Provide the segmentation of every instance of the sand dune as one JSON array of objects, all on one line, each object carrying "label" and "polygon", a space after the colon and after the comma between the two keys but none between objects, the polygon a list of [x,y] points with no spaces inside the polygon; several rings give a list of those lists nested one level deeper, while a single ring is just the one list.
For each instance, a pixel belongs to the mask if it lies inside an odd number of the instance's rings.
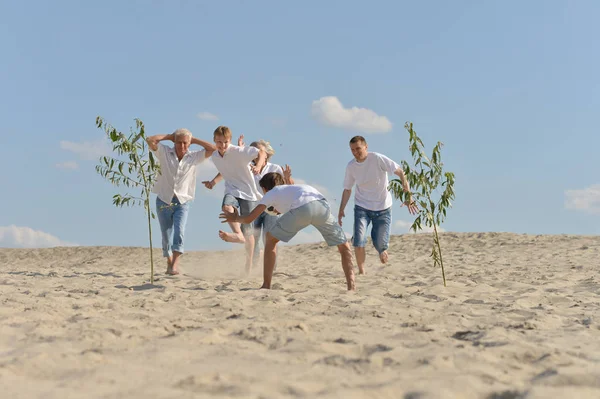
[{"label": "sand dune", "polygon": [[564,236],[535,236],[498,233],[470,234],[443,233],[442,240],[449,287],[443,288],[440,271],[430,265],[430,235],[392,236],[390,265],[378,266],[373,248],[368,248],[368,276],[357,276],[357,293],[347,293],[337,251],[318,243],[283,247],[272,291],[256,290],[262,281],[260,268],[247,278],[241,276],[244,255],[239,251],[187,253],[182,261],[183,276],[166,277],[160,257],[156,285],[150,286],[147,248],[77,247],[32,250],[0,249],[0,386],[3,398],[196,398],[217,397],[248,398],[481,398],[493,399],[540,398],[600,398],[600,237]]}]

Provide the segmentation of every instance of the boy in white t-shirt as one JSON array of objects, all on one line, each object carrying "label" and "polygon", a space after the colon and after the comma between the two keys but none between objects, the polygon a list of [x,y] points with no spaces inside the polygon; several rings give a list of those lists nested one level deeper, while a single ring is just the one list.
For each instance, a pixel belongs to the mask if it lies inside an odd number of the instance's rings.
[{"label": "boy in white t-shirt", "polygon": [[281,215],[275,224],[266,235],[264,262],[264,280],[261,288],[270,289],[272,277],[276,261],[276,246],[279,241],[289,242],[299,231],[310,225],[314,226],[321,234],[329,246],[337,246],[341,256],[341,261],[347,283],[347,290],[355,290],[355,280],[352,265],[352,253],[347,239],[344,232],[331,213],[328,202],[318,190],[308,185],[285,185],[283,179],[280,174],[272,172],[266,174],[260,181],[260,185],[265,194],[256,207],[249,215],[244,216],[231,212],[223,212],[219,217],[227,222],[233,222],[250,223],[267,210],[272,213]]},{"label": "boy in white t-shirt", "polygon": [[[401,179],[404,191],[410,192],[409,184],[401,167],[395,162],[384,155],[373,152],[368,152],[368,146],[363,136],[355,136],[350,141],[350,149],[355,158],[347,164],[344,181],[344,189],[338,215],[338,221],[341,226],[345,207],[351,195],[352,187],[356,184],[354,215],[353,243],[360,275],[365,273],[364,266],[366,258],[365,244],[367,239],[366,234],[368,226],[372,223],[371,237],[374,246],[378,252],[382,263],[388,263],[388,250],[392,216],[391,210],[392,198],[388,190],[388,174],[394,174]],[[418,211],[413,200],[404,204],[412,215]]]},{"label": "boy in white t-shirt", "polygon": [[[262,196],[257,187],[254,175],[259,172],[266,160],[266,152],[254,147],[242,147],[231,145],[232,132],[227,126],[219,126],[214,132],[214,140],[217,150],[213,153],[211,158],[217,169],[225,181],[225,193],[222,204],[222,212],[233,212],[235,207],[240,215],[245,216],[251,213]],[[251,271],[254,247],[253,225],[248,223],[241,224],[236,222],[230,222],[232,234],[219,230],[219,237],[227,242],[245,244],[246,254],[246,273]],[[250,165],[250,161],[256,159],[256,165]]]}]

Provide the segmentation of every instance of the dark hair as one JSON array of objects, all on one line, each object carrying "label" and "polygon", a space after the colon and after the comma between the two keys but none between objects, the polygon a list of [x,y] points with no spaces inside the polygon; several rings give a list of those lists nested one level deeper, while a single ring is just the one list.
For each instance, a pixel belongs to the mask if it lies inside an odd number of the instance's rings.
[{"label": "dark hair", "polygon": [[357,142],[361,142],[365,144],[366,144],[366,141],[364,137],[362,136],[356,135],[358,136],[354,136],[350,141],[350,144],[359,143]]},{"label": "dark hair", "polygon": [[278,173],[274,172],[269,172],[262,177],[259,183],[259,185],[267,191],[269,191],[275,187],[281,185],[285,184],[283,177]]}]

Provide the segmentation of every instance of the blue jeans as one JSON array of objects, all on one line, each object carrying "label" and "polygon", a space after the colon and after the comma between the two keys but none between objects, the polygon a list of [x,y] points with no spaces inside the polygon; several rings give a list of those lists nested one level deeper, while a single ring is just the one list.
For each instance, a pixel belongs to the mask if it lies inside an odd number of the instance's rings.
[{"label": "blue jeans", "polygon": [[184,234],[189,208],[189,202],[181,204],[175,195],[169,204],[165,203],[157,197],[156,202],[157,217],[161,228],[163,257],[167,257],[171,256],[173,251],[184,253]]},{"label": "blue jeans", "polygon": [[[261,236],[264,244],[265,240],[266,233],[270,231],[273,226],[277,223],[279,216],[270,215],[264,212],[256,218],[253,225],[255,241],[253,258],[255,262],[259,258],[260,254],[260,246]],[[260,233],[262,228],[262,234]]]},{"label": "blue jeans", "polygon": [[380,211],[374,211],[368,210],[359,206],[355,205],[354,212],[354,224],[353,247],[365,247],[367,239],[366,234],[369,224],[372,223],[371,236],[375,249],[380,253],[388,249],[392,218],[391,207]]}]

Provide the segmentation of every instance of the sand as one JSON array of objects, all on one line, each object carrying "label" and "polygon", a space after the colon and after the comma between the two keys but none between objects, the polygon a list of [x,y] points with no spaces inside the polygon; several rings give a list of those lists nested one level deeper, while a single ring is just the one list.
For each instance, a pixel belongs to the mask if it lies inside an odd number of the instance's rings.
[{"label": "sand", "polygon": [[160,257],[155,287],[149,285],[148,249],[113,247],[86,247],[0,250],[0,397],[5,398],[399,398],[411,399],[444,398],[600,398],[600,237],[519,235],[504,233],[444,233],[441,237],[449,287],[442,286],[440,269],[434,269],[429,258],[431,235],[392,236],[389,266],[379,266],[373,248],[367,250],[367,276],[357,276],[357,293],[345,292],[345,283],[337,251],[320,243],[283,247],[272,290],[257,290],[262,281],[262,270],[256,269],[248,279],[241,276],[244,255],[239,251],[187,253],[183,259],[181,277],[166,277]]}]

